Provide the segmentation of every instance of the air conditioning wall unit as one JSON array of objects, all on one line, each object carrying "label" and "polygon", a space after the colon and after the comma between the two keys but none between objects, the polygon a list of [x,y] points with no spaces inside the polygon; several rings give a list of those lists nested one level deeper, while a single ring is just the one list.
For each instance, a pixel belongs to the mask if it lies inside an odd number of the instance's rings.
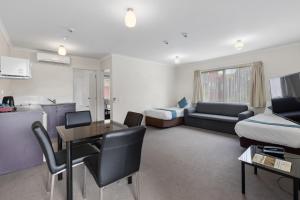
[{"label": "air conditioning wall unit", "polygon": [[61,64],[70,65],[71,63],[71,58],[68,56],[61,56],[56,54],[44,53],[37,53],[37,61],[40,62],[47,62]]},{"label": "air conditioning wall unit", "polygon": [[27,79],[31,78],[31,66],[30,61],[31,60],[12,57],[1,56],[0,67],[0,78],[22,79]]}]

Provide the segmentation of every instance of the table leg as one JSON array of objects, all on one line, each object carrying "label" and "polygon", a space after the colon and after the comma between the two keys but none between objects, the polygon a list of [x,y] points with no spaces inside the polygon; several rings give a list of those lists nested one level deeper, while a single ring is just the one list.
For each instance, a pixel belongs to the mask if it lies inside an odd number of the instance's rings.
[{"label": "table leg", "polygon": [[294,200],[298,200],[298,194],[299,184],[299,180],[296,178],[294,178],[293,181],[293,198]]},{"label": "table leg", "polygon": [[[59,135],[58,133],[57,135],[58,149],[58,151],[61,151],[62,149],[62,140],[60,136]],[[58,174],[58,179],[59,181],[63,179],[63,174],[61,173],[62,174]]]},{"label": "table leg", "polygon": [[254,166],[254,174],[257,175],[257,167]]},{"label": "table leg", "polygon": [[242,178],[241,176],[242,186],[242,194],[245,194],[245,163],[241,162],[241,174]]},{"label": "table leg", "polygon": [[72,142],[68,142],[66,143],[67,153],[67,166],[66,171],[67,179],[66,184],[67,182],[67,200],[72,200],[73,198],[73,192],[72,175]]}]

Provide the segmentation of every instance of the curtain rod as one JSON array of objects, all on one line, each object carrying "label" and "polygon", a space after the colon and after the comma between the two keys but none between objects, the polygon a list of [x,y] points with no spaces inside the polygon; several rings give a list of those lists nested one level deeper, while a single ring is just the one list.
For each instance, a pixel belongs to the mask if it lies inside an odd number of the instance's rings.
[{"label": "curtain rod", "polygon": [[[219,67],[211,69],[201,70],[200,71],[201,73],[210,72],[216,71],[229,69],[242,68],[247,67],[253,64],[254,63],[261,62],[262,64],[262,61],[257,61],[253,62],[244,64],[232,65],[233,66]],[[197,69],[196,71],[198,71]]]}]

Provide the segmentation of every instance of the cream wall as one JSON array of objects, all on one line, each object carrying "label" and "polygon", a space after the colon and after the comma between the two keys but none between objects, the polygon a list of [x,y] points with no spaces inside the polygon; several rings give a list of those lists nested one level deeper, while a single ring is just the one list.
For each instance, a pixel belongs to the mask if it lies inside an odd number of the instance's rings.
[{"label": "cream wall", "polygon": [[266,81],[266,90],[268,102],[270,98],[269,91],[269,85],[268,81],[270,78],[292,73],[296,72],[300,72],[300,43],[284,46],[254,51],[252,52],[229,56],[198,62],[187,64],[180,65],[175,68],[175,97],[178,99],[184,96],[192,100],[193,92],[193,72],[196,70],[204,70],[217,68],[249,63],[256,61],[263,61]]},{"label": "cream wall", "polygon": [[149,61],[117,55],[112,55],[112,97],[115,99],[113,103],[113,119],[118,121],[123,122],[128,111],[134,111],[143,113],[144,110],[154,107],[170,106],[173,102],[173,88],[174,68],[169,66]]},{"label": "cream wall", "polygon": [[[0,56],[5,56],[9,55],[9,52],[10,48],[1,30],[0,32]],[[1,97],[7,95],[6,92],[7,90],[5,89],[9,88],[10,84],[10,80],[8,80],[0,79],[0,100],[1,98]]]},{"label": "cream wall", "polygon": [[30,59],[31,63],[32,78],[27,80],[20,80],[12,79],[8,85],[8,87],[4,88],[6,95],[12,95],[16,97],[16,103],[25,103],[20,101],[24,99],[29,99],[26,97],[37,97],[54,98],[62,102],[69,101],[73,101],[73,68],[88,69],[93,69],[100,70],[100,61],[97,59],[93,59],[73,56],[71,61],[71,65],[54,64],[52,63],[37,62],[36,57],[36,52],[32,50],[15,48],[11,48],[10,56]]}]

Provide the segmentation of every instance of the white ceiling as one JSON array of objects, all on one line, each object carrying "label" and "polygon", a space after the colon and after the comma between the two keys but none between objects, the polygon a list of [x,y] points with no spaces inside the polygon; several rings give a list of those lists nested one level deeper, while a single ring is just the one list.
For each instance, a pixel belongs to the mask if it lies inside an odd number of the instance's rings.
[{"label": "white ceiling", "polygon": [[[126,55],[166,63],[171,62],[176,55],[180,56],[182,62],[190,62],[239,53],[233,46],[234,41],[240,39],[245,40],[245,47],[242,52],[300,41],[300,0],[294,0],[195,0],[90,0],[86,1],[66,0],[0,0],[0,16],[6,28],[12,42],[16,46],[44,50],[56,50],[59,45],[64,43],[63,37],[67,35],[67,26],[77,29],[64,44],[71,54],[99,58],[105,54],[112,53]],[[124,15],[128,7],[134,8],[137,16],[137,26],[131,30],[124,26]],[[189,33],[189,39],[182,38],[181,32]],[[168,39],[170,45],[166,46],[161,42]]]}]

